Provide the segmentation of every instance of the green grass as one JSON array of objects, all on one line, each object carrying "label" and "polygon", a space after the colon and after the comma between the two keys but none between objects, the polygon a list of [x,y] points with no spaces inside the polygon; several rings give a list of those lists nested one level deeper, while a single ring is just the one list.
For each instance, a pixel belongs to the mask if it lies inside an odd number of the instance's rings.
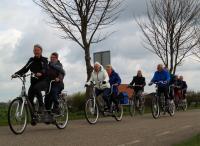
[{"label": "green grass", "polygon": [[174,146],[200,146],[200,134],[197,135],[179,144],[175,144]]},{"label": "green grass", "polygon": [[7,112],[8,114],[7,110],[8,112],[8,107],[5,105],[0,105],[0,126],[4,125],[2,126],[7,125]]}]

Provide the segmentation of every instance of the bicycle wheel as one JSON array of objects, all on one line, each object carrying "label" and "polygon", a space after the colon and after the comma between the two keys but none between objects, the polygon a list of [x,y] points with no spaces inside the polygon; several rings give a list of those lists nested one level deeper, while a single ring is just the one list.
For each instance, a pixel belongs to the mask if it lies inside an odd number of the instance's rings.
[{"label": "bicycle wheel", "polygon": [[24,131],[27,125],[28,112],[27,108],[25,104],[23,104],[23,102],[22,98],[17,98],[15,99],[10,103],[8,111],[8,123],[11,130],[14,134],[22,134]]},{"label": "bicycle wheel", "polygon": [[95,101],[94,103],[94,99],[89,99],[86,101],[85,108],[85,114],[86,120],[87,120],[89,124],[95,124],[97,121],[99,116],[99,112],[98,107],[96,103]]},{"label": "bicycle wheel", "polygon": [[132,117],[135,115],[135,107],[134,100],[133,99],[129,99],[129,112]]},{"label": "bicycle wheel", "polygon": [[152,102],[151,108],[152,112],[152,115],[154,119],[155,119],[159,118],[160,114],[160,108],[159,103],[157,97],[153,97]]},{"label": "bicycle wheel", "polygon": [[175,111],[176,107],[174,101],[172,101],[174,100],[170,101],[169,105],[169,109],[168,109],[170,116],[174,116],[175,115]]},{"label": "bicycle wheel", "polygon": [[121,121],[123,116],[123,106],[119,104],[118,106],[114,111],[114,116],[116,120],[117,121]]},{"label": "bicycle wheel", "polygon": [[187,100],[186,98],[183,102],[182,100],[182,110],[185,111],[186,111],[188,106],[187,104]]},{"label": "bicycle wheel", "polygon": [[62,98],[59,102],[60,115],[56,116],[55,119],[55,124],[58,129],[64,129],[68,123],[68,109],[67,102],[63,99]]}]

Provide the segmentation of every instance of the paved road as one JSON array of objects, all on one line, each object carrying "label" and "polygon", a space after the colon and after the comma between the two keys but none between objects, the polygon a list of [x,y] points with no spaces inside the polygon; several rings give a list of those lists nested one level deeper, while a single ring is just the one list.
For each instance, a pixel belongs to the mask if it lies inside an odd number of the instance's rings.
[{"label": "paved road", "polygon": [[34,127],[28,126],[24,134],[17,136],[13,135],[7,127],[0,127],[0,146],[170,146],[175,143],[179,142],[192,136],[200,132],[200,110],[192,110],[194,111],[182,112],[176,113],[175,117],[163,116],[159,120],[154,120],[150,114],[142,116],[137,116],[134,118],[129,117],[125,117],[122,122],[117,122],[112,118],[106,118],[100,119],[96,125],[90,125],[84,120],[74,121],[70,121],[68,125],[65,130],[59,130],[53,125],[49,126],[41,124]]}]

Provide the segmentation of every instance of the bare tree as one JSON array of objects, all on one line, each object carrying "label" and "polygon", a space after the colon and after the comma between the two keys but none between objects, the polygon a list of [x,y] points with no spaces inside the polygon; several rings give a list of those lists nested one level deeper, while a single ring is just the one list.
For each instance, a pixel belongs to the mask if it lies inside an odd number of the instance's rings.
[{"label": "bare tree", "polygon": [[193,51],[194,58],[193,59],[199,62],[200,62],[200,48],[198,48]]},{"label": "bare tree", "polygon": [[63,39],[69,39],[75,42],[84,50],[85,54],[85,58],[87,73],[87,81],[90,77],[94,67],[91,66],[91,62],[90,49],[92,44],[101,42],[108,37],[112,33],[102,33],[101,30],[112,24],[118,17],[120,13],[122,0],[33,0],[36,4],[40,6],[51,18],[53,25],[64,32]]},{"label": "bare tree", "polygon": [[168,67],[171,73],[175,74],[177,67],[181,65],[186,57],[191,54],[192,50],[197,46],[199,39],[194,39],[194,36],[196,36],[196,32],[195,29],[196,25],[195,23],[199,13],[200,13],[200,7],[199,0],[150,0],[150,2],[147,6],[147,11],[148,21],[143,21],[141,20],[137,21],[139,26],[141,29],[145,37],[145,47],[149,50],[157,55],[162,61],[166,67]]}]

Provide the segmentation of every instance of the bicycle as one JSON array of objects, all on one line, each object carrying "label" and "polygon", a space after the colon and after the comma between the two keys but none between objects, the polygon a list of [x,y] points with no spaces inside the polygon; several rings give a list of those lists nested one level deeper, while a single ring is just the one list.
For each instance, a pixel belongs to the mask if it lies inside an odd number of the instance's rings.
[{"label": "bicycle", "polygon": [[[187,109],[187,99],[185,98],[184,100],[183,95],[184,90],[182,90],[180,86],[175,85],[171,86],[173,87],[173,95],[176,107],[177,110],[181,109],[180,108],[184,111],[188,110]],[[175,88],[177,90],[175,93]]]},{"label": "bicycle", "polygon": [[164,115],[167,111],[168,112],[170,116],[174,116],[175,114],[175,104],[173,98],[170,102],[168,99],[167,103],[165,97],[163,94],[163,92],[159,98],[158,93],[158,84],[166,84],[165,82],[161,81],[153,83],[156,84],[156,93],[154,97],[152,98],[152,102],[151,109],[153,118],[156,119],[160,117],[161,110],[162,111]]},{"label": "bicycle", "polygon": [[[22,82],[22,87],[20,96],[15,98],[10,104],[9,106],[8,113],[8,123],[11,130],[15,135],[22,134],[25,130],[26,129],[28,122],[28,118],[30,114],[31,119],[31,123],[32,121],[37,122],[34,124],[41,123],[46,123],[44,118],[47,112],[51,115],[51,120],[50,118],[48,124],[54,124],[59,129],[64,129],[66,126],[68,122],[68,108],[66,98],[67,95],[65,93],[61,93],[58,100],[59,104],[60,113],[59,115],[55,114],[50,111],[44,110],[44,113],[40,114],[36,112],[35,112],[34,108],[30,102],[27,95],[26,90],[26,77],[27,77],[33,74],[28,74],[22,76],[16,75],[11,79],[16,78],[17,78],[21,80]],[[53,81],[51,81],[50,85],[51,87],[51,85]]]},{"label": "bicycle", "polygon": [[[120,103],[117,105],[115,105],[112,101],[111,108],[112,112],[106,112],[105,109],[106,104],[102,97],[102,95],[98,96],[99,98],[97,99],[95,92],[95,84],[92,82],[90,86],[93,90],[93,95],[86,101],[85,106],[85,117],[88,123],[91,124],[96,124],[98,120],[99,116],[99,112],[100,113],[104,116],[110,116],[114,117],[116,121],[121,121],[123,116],[123,107]],[[112,93],[113,86],[112,86],[110,95],[111,97]]]},{"label": "bicycle", "polygon": [[[135,115],[136,111],[137,110],[141,116],[142,114],[143,116],[145,109],[145,99],[143,95],[142,94],[142,93],[137,94],[139,95],[133,95],[132,98],[129,99],[129,112],[132,117]],[[135,87],[141,87],[141,85],[133,85],[135,86],[131,85],[128,85],[128,88],[130,88],[134,90]]]}]

